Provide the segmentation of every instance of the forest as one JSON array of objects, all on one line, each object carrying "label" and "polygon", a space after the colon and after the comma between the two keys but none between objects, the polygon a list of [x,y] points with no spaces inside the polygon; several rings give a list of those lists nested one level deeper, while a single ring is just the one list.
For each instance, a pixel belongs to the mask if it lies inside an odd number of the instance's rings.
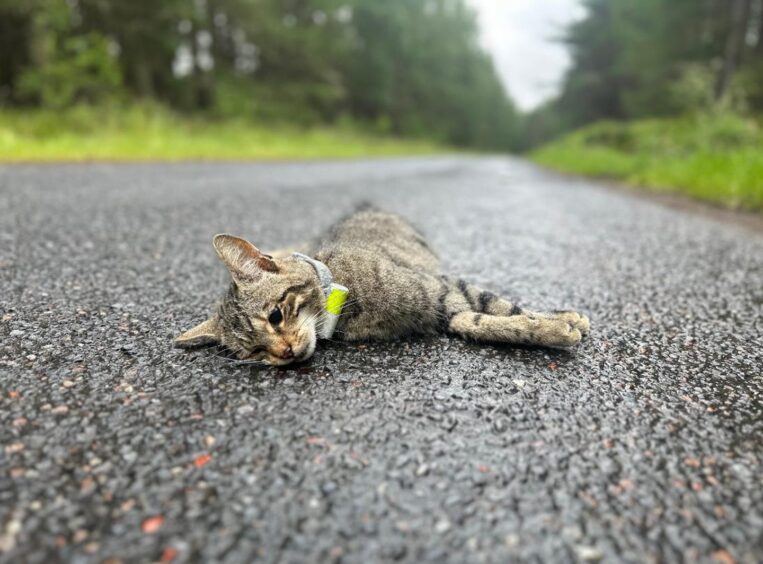
[{"label": "forest", "polygon": [[421,138],[453,146],[504,151],[516,147],[519,116],[496,75],[491,59],[478,45],[475,15],[461,0],[184,0],[0,0],[0,109],[46,108],[61,112],[67,108],[151,100],[182,114],[220,120],[230,118],[309,127],[323,124],[356,123],[370,131],[401,137]]},{"label": "forest", "polygon": [[669,116],[719,108],[742,113],[763,112],[763,0],[584,0],[587,16],[564,32],[563,40],[570,50],[573,62],[565,78],[560,96],[527,117],[527,144],[533,145],[580,126],[603,119],[618,120]]},{"label": "forest", "polygon": [[763,111],[763,0],[585,0],[586,16],[566,30],[562,38],[570,50],[572,65],[567,73],[559,96],[524,118],[522,142],[525,149],[548,143],[534,153],[537,162],[566,171],[622,179],[639,186],[677,191],[727,206],[763,210],[763,136],[759,119]]}]

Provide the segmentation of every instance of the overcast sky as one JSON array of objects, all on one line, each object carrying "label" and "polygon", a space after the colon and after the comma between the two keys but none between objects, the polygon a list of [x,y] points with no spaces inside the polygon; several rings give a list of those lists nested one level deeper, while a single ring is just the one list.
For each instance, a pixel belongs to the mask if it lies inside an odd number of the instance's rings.
[{"label": "overcast sky", "polygon": [[560,81],[569,64],[569,60],[564,46],[555,41],[567,24],[581,17],[584,13],[579,0],[467,0],[478,10],[482,44],[492,54],[497,69],[510,94],[522,110],[533,109],[558,92]]}]

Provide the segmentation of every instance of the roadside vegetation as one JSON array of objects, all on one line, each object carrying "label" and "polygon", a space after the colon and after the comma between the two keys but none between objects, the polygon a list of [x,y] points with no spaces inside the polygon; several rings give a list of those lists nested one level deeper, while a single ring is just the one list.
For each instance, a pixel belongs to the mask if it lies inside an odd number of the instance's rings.
[{"label": "roadside vegetation", "polygon": [[397,138],[362,128],[353,122],[310,126],[281,123],[262,124],[252,119],[213,119],[199,115],[183,115],[156,104],[81,106],[59,111],[40,109],[16,111],[0,111],[0,162],[118,160],[212,160],[312,158],[343,158],[430,154],[452,150],[433,141]]},{"label": "roadside vegetation", "polygon": [[601,122],[578,130],[533,152],[531,157],[538,163],[565,172],[620,180],[632,185],[652,190],[680,193],[727,207],[763,211],[763,132],[758,122],[731,114],[704,114],[670,119],[657,119],[626,122]]},{"label": "roadside vegetation", "polygon": [[763,210],[763,136],[759,116],[763,115],[763,0],[608,0],[584,0],[586,15],[567,30],[564,38],[573,60],[558,97],[525,117],[523,137],[526,149],[537,162],[562,171],[620,179],[636,186],[677,192],[726,206]]},{"label": "roadside vegetation", "polygon": [[428,153],[450,147],[507,151],[515,147],[519,117],[488,56],[479,46],[475,14],[465,0],[412,1],[346,0],[165,0],[0,0],[0,160],[57,159],[144,159],[334,157]]}]

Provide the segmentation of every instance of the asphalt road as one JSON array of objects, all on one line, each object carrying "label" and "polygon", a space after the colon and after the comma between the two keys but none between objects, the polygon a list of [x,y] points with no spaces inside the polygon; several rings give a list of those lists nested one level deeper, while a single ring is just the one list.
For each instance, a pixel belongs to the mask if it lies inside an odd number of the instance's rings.
[{"label": "asphalt road", "polygon": [[[30,166],[0,167],[0,559],[4,562],[207,561],[234,562],[573,562],[763,561],[763,235],[549,173],[518,161],[464,157],[343,163]],[[451,271],[538,308],[578,307],[592,317],[592,335],[574,353],[476,346],[442,337],[386,344],[323,346],[308,366],[284,370],[236,366],[205,351],[188,353],[172,348],[172,338],[208,314],[227,281],[209,240],[221,230],[243,235],[267,249],[314,235],[361,200],[370,200],[409,217],[427,233]]]}]

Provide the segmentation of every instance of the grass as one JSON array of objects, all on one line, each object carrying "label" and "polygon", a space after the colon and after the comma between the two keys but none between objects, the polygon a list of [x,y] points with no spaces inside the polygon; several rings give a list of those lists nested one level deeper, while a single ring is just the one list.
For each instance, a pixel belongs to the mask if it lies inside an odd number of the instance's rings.
[{"label": "grass", "polygon": [[622,180],[629,184],[651,190],[680,193],[726,207],[746,209],[763,212],[763,132],[757,121],[733,115],[711,114],[670,119],[627,122],[602,122],[576,131],[533,152],[531,158],[540,164],[565,172]]},{"label": "grass", "polygon": [[0,162],[80,161],[103,160],[117,161],[247,160],[253,159],[330,158],[374,157],[400,155],[422,155],[446,152],[446,148],[433,142],[399,139],[377,135],[349,125],[333,127],[304,128],[282,125],[265,125],[242,119],[215,120],[182,116],[155,105],[136,105],[125,107],[80,107],[60,112],[48,110],[0,111]]}]

